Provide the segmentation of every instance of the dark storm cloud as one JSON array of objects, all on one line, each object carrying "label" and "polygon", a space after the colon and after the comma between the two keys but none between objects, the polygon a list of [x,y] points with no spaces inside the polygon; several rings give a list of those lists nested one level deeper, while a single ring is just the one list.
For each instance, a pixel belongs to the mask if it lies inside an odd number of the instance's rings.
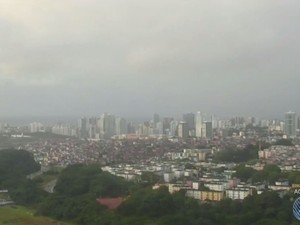
[{"label": "dark storm cloud", "polygon": [[300,48],[299,40],[300,2],[295,0],[279,1],[270,0],[220,1],[186,0],[102,0],[61,0],[0,0],[0,82],[1,106],[0,116],[15,115],[73,115],[96,114],[106,111],[127,115],[150,114],[157,112],[173,115],[183,112],[200,110],[222,115],[236,114],[275,115],[290,109],[300,111],[297,97],[300,93],[298,86],[300,80],[298,60]]}]

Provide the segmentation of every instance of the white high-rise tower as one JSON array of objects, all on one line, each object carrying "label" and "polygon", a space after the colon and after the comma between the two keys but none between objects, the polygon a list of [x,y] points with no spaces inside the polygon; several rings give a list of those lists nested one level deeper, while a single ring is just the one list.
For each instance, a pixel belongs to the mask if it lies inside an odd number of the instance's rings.
[{"label": "white high-rise tower", "polygon": [[100,130],[100,134],[101,138],[108,139],[110,139],[115,133],[115,116],[107,113],[105,113],[100,116],[99,124]]},{"label": "white high-rise tower", "polygon": [[196,137],[202,137],[202,115],[200,111],[198,111],[195,117],[195,125]]},{"label": "white high-rise tower", "polygon": [[116,135],[120,135],[127,134],[127,123],[125,119],[123,118],[116,118],[115,131]]},{"label": "white high-rise tower", "polygon": [[292,138],[296,137],[296,113],[291,111],[290,111],[285,114],[285,131],[286,135],[290,138]]}]

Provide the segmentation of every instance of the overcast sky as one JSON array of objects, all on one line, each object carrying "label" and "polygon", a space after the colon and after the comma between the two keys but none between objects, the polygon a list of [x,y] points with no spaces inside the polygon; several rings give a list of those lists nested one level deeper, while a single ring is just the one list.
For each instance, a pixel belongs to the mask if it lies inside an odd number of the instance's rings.
[{"label": "overcast sky", "polygon": [[139,0],[0,0],[0,117],[75,115],[97,115],[103,112],[111,112],[122,116],[150,115],[156,112],[165,115],[178,115],[182,113],[199,110],[221,116],[228,115],[279,116],[290,109],[300,113],[300,0]]}]

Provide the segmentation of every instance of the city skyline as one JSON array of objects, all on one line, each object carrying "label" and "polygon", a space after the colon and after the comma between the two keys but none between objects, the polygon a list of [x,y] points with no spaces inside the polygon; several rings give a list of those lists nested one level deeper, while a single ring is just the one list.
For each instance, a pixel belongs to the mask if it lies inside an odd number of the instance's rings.
[{"label": "city skyline", "polygon": [[[54,116],[20,116],[0,117],[0,123],[7,123],[13,125],[25,125],[32,122],[41,122],[46,124],[51,125],[58,123],[64,123],[77,124],[79,118],[97,118],[101,116],[99,115],[106,114],[111,114],[120,118],[124,118],[129,121],[134,122],[141,123],[153,119],[153,116],[157,115],[161,118],[169,118],[170,116],[174,119],[180,121],[186,116],[193,114],[195,115],[195,119],[194,124],[196,124],[196,116],[199,110],[194,111],[187,111],[181,114],[180,113],[162,114],[155,112],[149,113],[144,115],[130,116],[122,114],[117,114],[113,112],[103,111],[105,112],[100,112],[96,114],[85,114],[65,116],[58,116],[52,115]],[[287,110],[286,112],[282,112],[278,113],[278,116],[274,117],[263,116],[261,117],[253,115],[248,114],[244,115],[238,114],[226,115],[219,115],[205,111],[201,111],[201,114],[204,119],[203,121],[210,121],[212,117],[221,120],[226,120],[237,117],[248,118],[252,117],[257,120],[285,120],[285,113],[290,112],[294,112],[300,121],[300,113],[293,110]],[[185,121],[191,120],[188,117]]]},{"label": "city skyline", "polygon": [[128,135],[131,136],[164,137],[177,137],[185,139],[190,137],[197,138],[205,138],[211,141],[216,134],[222,130],[226,132],[231,129],[231,132],[242,129],[242,132],[238,135],[244,135],[244,130],[260,128],[275,132],[281,132],[284,138],[295,138],[299,132],[300,124],[300,118],[295,112],[289,111],[284,114],[285,119],[261,119],[253,117],[247,117],[235,116],[226,119],[220,118],[199,111],[195,113],[184,113],[181,118],[167,117],[154,113],[152,119],[146,119],[142,121],[131,120],[123,117],[106,112],[93,117],[85,117],[77,118],[77,123],[65,121],[61,121],[50,124],[46,124],[38,120],[32,121],[28,124],[19,124],[15,127],[8,123],[0,123],[0,132],[15,132],[22,136],[25,133],[51,133],[60,135],[77,137],[83,139],[87,138],[95,140],[108,139],[115,137],[123,138]]}]

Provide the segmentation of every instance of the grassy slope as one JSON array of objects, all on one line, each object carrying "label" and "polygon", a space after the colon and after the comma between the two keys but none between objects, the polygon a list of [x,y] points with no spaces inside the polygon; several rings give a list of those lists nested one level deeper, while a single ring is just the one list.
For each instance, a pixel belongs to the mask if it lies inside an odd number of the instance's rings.
[{"label": "grassy slope", "polygon": [[56,221],[53,220],[45,217],[35,216],[34,217],[34,212],[26,208],[19,206],[6,206],[4,207],[0,207],[0,225],[67,225],[67,223]]}]

